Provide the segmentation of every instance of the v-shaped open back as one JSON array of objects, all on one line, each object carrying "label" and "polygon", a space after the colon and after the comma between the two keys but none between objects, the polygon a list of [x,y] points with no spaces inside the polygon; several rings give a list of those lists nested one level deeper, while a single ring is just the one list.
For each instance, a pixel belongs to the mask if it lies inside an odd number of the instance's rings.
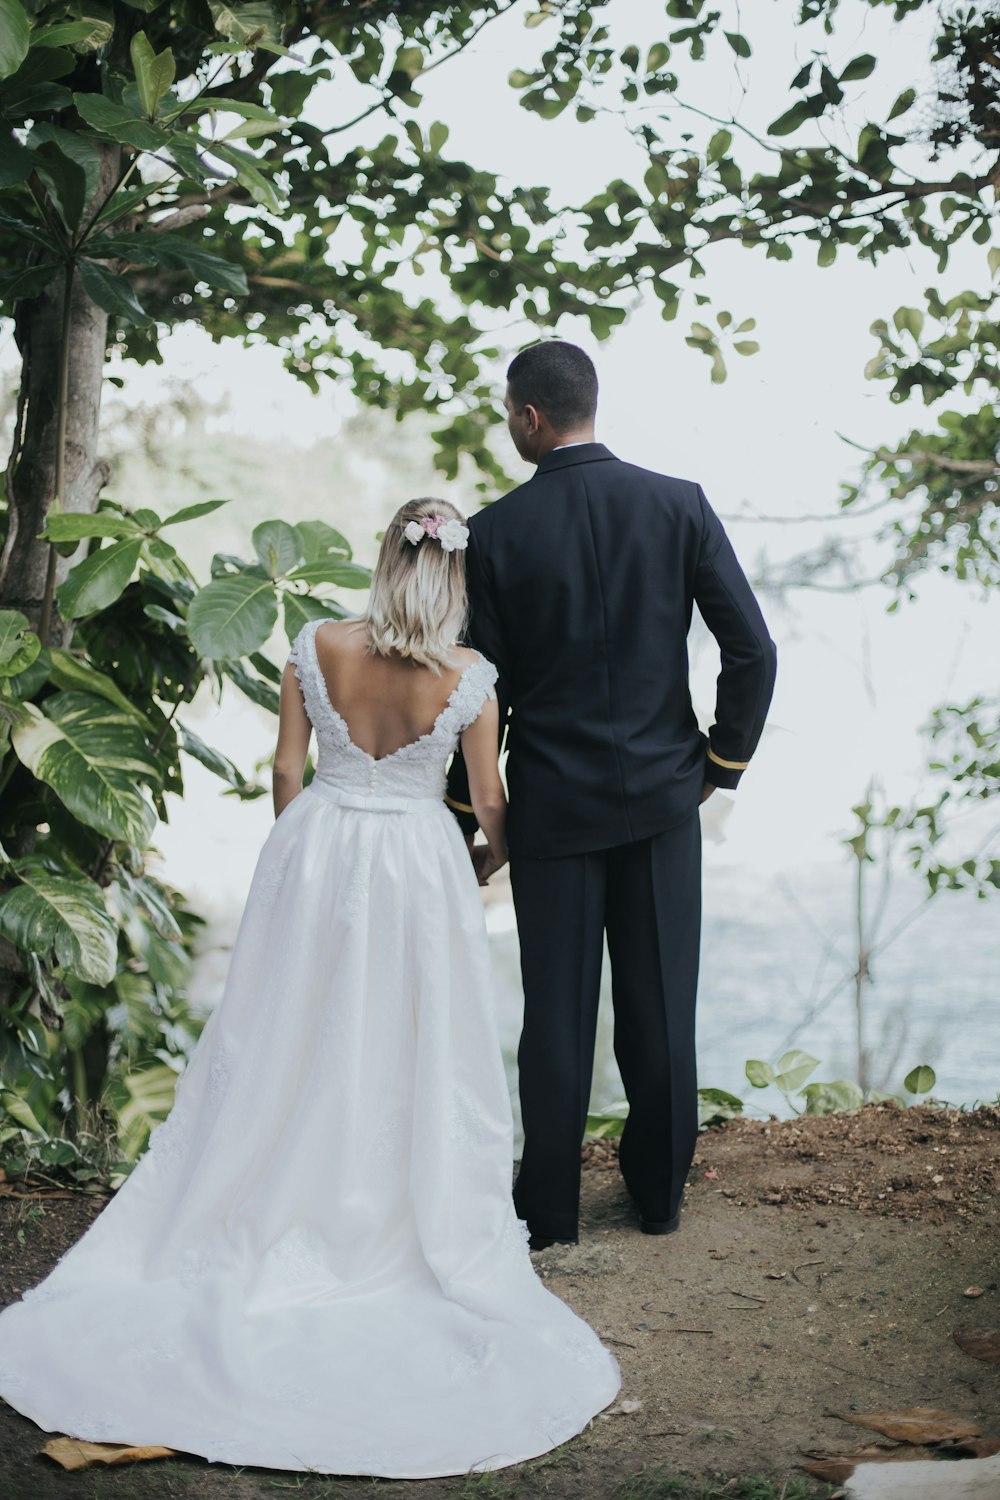
[{"label": "v-shaped open back", "polygon": [[447,763],[463,730],[477,718],[487,698],[495,696],[496,667],[479,654],[463,669],[446,702],[427,731],[381,756],[376,757],[353,740],[346,720],[334,706],[316,652],[316,633],[323,620],[312,620],[303,625],[289,652],[302,692],[306,712],[316,732],[318,748],[317,776],[345,788],[370,794],[383,791],[405,796],[443,797]]},{"label": "v-shaped open back", "polygon": [[377,763],[388,761],[417,744],[431,740],[443,716],[453,704],[460,689],[465,672],[478,663],[470,662],[459,672],[457,680],[447,699],[433,719],[429,729],[396,746],[393,750],[377,755],[363,747],[353,733],[346,717],[335,705],[327,677],[322,668],[316,646],[317,630],[314,634],[314,648],[320,685],[330,712],[340,721],[346,739],[355,750]]}]

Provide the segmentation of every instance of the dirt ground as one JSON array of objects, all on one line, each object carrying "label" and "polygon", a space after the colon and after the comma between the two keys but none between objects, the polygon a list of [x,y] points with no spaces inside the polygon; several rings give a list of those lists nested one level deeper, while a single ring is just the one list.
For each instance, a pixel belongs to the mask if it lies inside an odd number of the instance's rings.
[{"label": "dirt ground", "polygon": [[[584,1208],[580,1246],[551,1248],[534,1258],[549,1285],[594,1326],[620,1359],[624,1381],[618,1404],[563,1448],[535,1462],[465,1480],[372,1481],[234,1468],[186,1456],[76,1474],[63,1472],[38,1452],[48,1437],[0,1401],[0,1500],[51,1500],[55,1497],[236,1497],[354,1497],[362,1492],[425,1497],[623,1497],[669,1494],[634,1478],[657,1465],[676,1477],[767,1476],[777,1484],[771,1494],[828,1495],[833,1488],[805,1478],[798,1466],[809,1451],[853,1452],[869,1437],[835,1415],[925,1407],[945,1409],[1000,1437],[1000,1366],[972,1358],[956,1345],[955,1330],[1000,1327],[1000,1108],[965,1112],[888,1104],[823,1118],[731,1122],[703,1131],[689,1180],[680,1232],[661,1238],[641,1235],[618,1172],[615,1142],[589,1142],[584,1149]],[[7,1303],[39,1279],[105,1201],[75,1196],[40,1200],[0,1196],[0,1298]]]}]

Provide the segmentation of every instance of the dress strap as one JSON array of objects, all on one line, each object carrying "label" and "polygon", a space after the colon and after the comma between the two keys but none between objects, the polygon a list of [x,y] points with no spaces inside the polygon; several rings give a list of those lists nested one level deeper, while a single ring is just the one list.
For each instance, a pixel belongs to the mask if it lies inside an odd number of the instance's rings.
[{"label": "dress strap", "polygon": [[476,659],[465,668],[451,697],[446,712],[449,730],[457,735],[474,723],[487,700],[496,698],[495,686],[498,676],[498,670],[494,664],[477,652]]}]

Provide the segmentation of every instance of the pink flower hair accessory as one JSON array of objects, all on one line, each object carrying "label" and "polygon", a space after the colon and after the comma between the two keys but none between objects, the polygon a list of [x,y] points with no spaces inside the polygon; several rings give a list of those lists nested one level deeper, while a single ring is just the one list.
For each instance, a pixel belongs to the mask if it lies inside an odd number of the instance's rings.
[{"label": "pink flower hair accessory", "polygon": [[416,547],[426,536],[437,541],[444,551],[465,550],[468,544],[469,528],[459,521],[435,513],[409,522],[403,531],[404,538]]}]

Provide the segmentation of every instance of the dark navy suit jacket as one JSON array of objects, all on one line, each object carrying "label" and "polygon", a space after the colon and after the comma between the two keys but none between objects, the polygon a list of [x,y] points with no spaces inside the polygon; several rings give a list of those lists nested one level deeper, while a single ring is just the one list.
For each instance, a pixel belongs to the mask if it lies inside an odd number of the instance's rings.
[{"label": "dark navy suit jacket", "polygon": [[[613,847],[651,836],[683,821],[698,806],[704,781],[735,788],[760,738],[773,689],[777,656],[758,605],[722,525],[698,484],[624,464],[599,442],[561,448],[542,458],[531,480],[472,517],[466,559],[471,612],[467,640],[497,665],[501,727],[507,731],[508,843],[514,856],[553,857]],[[721,648],[715,720],[708,737],[699,730],[689,693],[687,639],[694,602]],[[447,800],[466,833],[476,829],[461,752],[449,771]]]}]

